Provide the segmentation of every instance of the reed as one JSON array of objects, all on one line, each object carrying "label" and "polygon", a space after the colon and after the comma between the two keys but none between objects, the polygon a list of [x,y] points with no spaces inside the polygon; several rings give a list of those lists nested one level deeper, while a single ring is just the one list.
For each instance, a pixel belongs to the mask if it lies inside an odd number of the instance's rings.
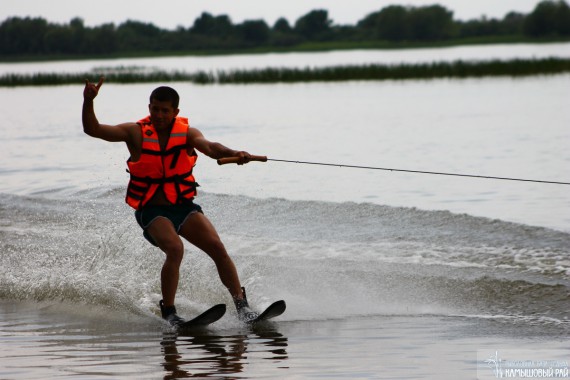
[{"label": "reed", "polygon": [[480,77],[501,76],[517,77],[522,76],[556,74],[570,72],[570,58],[545,58],[543,59],[518,59],[506,61],[497,60],[487,61],[464,61],[387,65],[380,64],[339,66],[319,68],[273,68],[208,72],[203,71],[191,73],[180,71],[169,72],[160,70],[146,71],[139,68],[101,68],[88,73],[60,74],[55,73],[19,74],[6,74],[0,77],[0,87],[61,85],[82,83],[87,77],[93,80],[104,74],[107,81],[115,83],[178,82],[189,82],[200,84],[294,83],[298,82],[366,80],[391,80]]},{"label": "reed", "polygon": [[236,70],[229,72],[219,72],[216,79],[218,83],[266,83],[289,82],[328,81],[364,80],[395,80],[445,78],[459,78],[497,76],[522,76],[570,72],[570,59],[549,58],[538,60],[525,60],[469,62],[463,61],[416,64],[382,65],[357,65],[319,68],[290,69],[286,68],[271,68],[256,70]]}]

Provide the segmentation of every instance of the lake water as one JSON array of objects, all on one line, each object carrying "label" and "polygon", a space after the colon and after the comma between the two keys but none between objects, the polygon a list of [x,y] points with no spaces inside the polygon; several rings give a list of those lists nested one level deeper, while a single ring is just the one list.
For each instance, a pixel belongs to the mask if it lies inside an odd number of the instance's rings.
[{"label": "lake water", "polygon": [[379,64],[421,63],[437,61],[511,59],[524,59],[557,57],[566,58],[570,57],[570,43],[550,43],[546,44],[524,44],[459,46],[443,48],[429,48],[382,50],[359,50],[320,52],[249,54],[243,54],[227,56],[206,56],[112,59],[31,63],[0,63],[0,75],[11,73],[27,74],[45,72],[67,73],[72,72],[106,71],[110,68],[125,67],[135,67],[147,69],[175,70],[188,72],[243,69],[259,69],[269,67],[320,67],[344,65]]},{"label": "lake water", "polygon": [[[80,118],[83,85],[0,89],[0,103],[4,109],[0,147],[0,365],[0,378],[180,378],[191,377],[238,378],[495,378],[483,361],[496,352],[512,359],[568,360],[568,338],[570,334],[570,188],[566,186],[273,162],[221,166],[201,155],[195,172],[201,185],[198,201],[218,229],[235,262],[253,304],[260,308],[283,297],[289,310],[272,324],[251,330],[237,323],[232,311],[206,331],[185,336],[170,331],[158,317],[160,252],[145,242],[124,199],[127,151],[123,144],[106,143],[83,135]],[[253,85],[215,85],[171,84],[181,94],[181,112],[209,138],[237,149],[280,159],[570,182],[570,75],[517,78]],[[175,69],[200,61],[212,69],[281,63],[299,66],[373,61],[385,53],[391,62],[413,60],[530,56],[568,56],[570,43],[379,52],[350,52],[141,60],[134,64]],[[187,245],[178,297],[180,314],[190,316],[217,302],[231,303],[208,258]],[[119,85],[105,82],[95,103],[99,121],[111,124],[137,120],[146,115],[149,92],[159,84]],[[1,72],[68,71],[133,64],[127,60],[1,65]]]}]

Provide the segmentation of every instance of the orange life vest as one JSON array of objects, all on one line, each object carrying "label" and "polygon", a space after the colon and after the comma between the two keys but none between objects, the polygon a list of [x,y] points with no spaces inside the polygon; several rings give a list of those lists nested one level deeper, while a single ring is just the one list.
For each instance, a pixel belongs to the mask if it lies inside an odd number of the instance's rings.
[{"label": "orange life vest", "polygon": [[178,204],[191,201],[197,193],[196,189],[198,185],[195,181],[192,171],[197,159],[195,149],[188,155],[187,146],[188,118],[176,117],[170,133],[169,139],[165,150],[161,150],[157,133],[150,120],[150,116],[137,122],[141,128],[143,139],[140,159],[134,163],[129,157],[127,164],[130,175],[130,181],[127,189],[126,202],[135,209],[140,209],[151,199],[157,190],[161,186],[168,201],[174,204]]}]

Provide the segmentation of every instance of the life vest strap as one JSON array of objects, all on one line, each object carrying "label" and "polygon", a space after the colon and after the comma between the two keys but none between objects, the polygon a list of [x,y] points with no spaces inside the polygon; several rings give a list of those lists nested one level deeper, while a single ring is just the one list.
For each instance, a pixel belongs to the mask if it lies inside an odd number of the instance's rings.
[{"label": "life vest strap", "polygon": [[141,201],[144,197],[141,195],[134,193],[131,190],[130,192],[130,188],[128,188],[127,191],[127,196],[138,201]]},{"label": "life vest strap", "polygon": [[175,168],[176,165],[180,155],[181,151],[182,150],[177,150],[174,154],[171,162],[170,167],[171,170]]},{"label": "life vest strap", "polygon": [[129,190],[131,190],[135,191],[139,193],[144,193],[149,188],[148,184],[147,186],[140,186],[135,184],[131,182],[129,185]]},{"label": "life vest strap", "polygon": [[140,153],[144,154],[159,156],[166,156],[174,154],[180,154],[181,149],[182,150],[187,148],[185,144],[180,144],[182,145],[177,145],[167,150],[162,151],[160,150],[142,149]]},{"label": "life vest strap", "polygon": [[162,178],[158,178],[142,177],[136,176],[130,173],[131,180],[144,183],[151,184],[176,183],[178,183],[187,185],[196,184],[196,182],[192,181],[185,180],[186,177],[192,175],[192,170],[185,173]]}]

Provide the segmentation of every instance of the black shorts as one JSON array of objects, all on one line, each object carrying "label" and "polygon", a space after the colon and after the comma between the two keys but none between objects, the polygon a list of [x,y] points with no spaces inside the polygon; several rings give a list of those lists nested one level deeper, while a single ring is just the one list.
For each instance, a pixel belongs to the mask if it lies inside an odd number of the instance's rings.
[{"label": "black shorts", "polygon": [[135,210],[135,218],[143,230],[143,236],[153,245],[158,246],[152,237],[148,234],[147,229],[156,218],[163,217],[171,221],[178,234],[181,227],[189,216],[197,212],[203,213],[201,207],[194,203],[185,203],[187,204],[172,205],[146,206],[139,210]]}]

